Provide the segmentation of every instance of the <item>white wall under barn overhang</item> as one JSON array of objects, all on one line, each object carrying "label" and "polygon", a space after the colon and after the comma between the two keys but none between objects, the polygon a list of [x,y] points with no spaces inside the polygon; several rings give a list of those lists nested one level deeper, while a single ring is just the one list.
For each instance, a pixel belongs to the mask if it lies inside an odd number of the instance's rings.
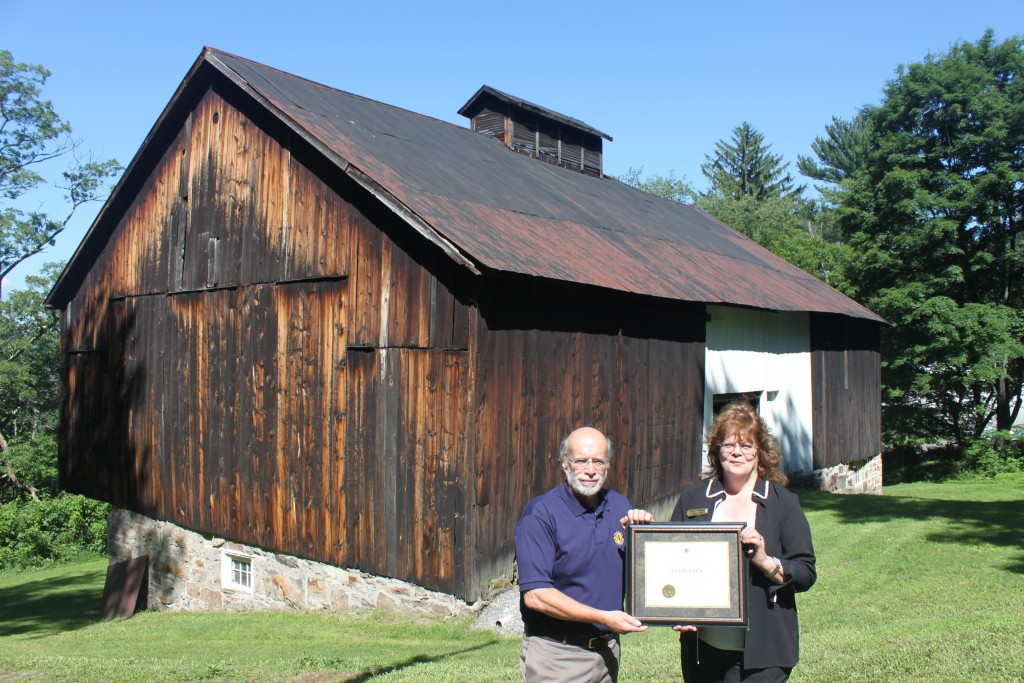
[{"label": "white wall under barn overhang", "polygon": [[704,435],[708,432],[714,416],[714,397],[726,394],[757,394],[759,412],[779,440],[786,472],[811,471],[813,466],[812,447],[812,394],[809,327],[809,314],[798,312],[771,312],[722,306],[707,306],[710,317],[707,327],[705,362]]}]

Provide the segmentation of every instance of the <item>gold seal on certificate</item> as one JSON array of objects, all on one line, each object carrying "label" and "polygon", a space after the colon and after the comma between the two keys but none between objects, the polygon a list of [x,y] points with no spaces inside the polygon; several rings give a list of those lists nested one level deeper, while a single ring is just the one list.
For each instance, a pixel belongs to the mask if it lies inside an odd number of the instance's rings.
[{"label": "gold seal on certificate", "polygon": [[746,588],[747,565],[739,538],[740,531],[746,526],[740,523],[653,523],[628,526],[627,559],[626,611],[645,623],[655,624],[730,625],[745,625],[747,620],[746,601]]}]

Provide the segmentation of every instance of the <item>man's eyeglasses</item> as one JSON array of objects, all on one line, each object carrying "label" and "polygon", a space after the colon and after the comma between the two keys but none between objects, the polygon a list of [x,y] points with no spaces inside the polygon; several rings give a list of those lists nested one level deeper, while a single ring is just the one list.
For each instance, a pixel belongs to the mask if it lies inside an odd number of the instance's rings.
[{"label": "man's eyeglasses", "polygon": [[752,453],[756,450],[756,446],[751,443],[745,443],[739,444],[732,442],[723,442],[720,447],[721,451],[722,452],[727,454],[739,450],[744,454],[748,455]]},{"label": "man's eyeglasses", "polygon": [[604,471],[607,465],[607,461],[603,460],[589,459],[571,459],[570,462],[574,471],[585,471],[588,467],[592,466],[596,472],[600,472]]}]

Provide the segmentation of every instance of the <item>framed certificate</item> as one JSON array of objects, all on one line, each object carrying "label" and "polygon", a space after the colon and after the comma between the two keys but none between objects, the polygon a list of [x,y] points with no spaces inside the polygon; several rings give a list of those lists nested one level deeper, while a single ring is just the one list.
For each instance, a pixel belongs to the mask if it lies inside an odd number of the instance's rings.
[{"label": "framed certificate", "polygon": [[740,541],[740,533],[746,526],[742,523],[679,523],[630,524],[627,528],[626,585],[626,611],[646,624],[746,626],[747,622],[747,597],[746,592],[748,565]]}]

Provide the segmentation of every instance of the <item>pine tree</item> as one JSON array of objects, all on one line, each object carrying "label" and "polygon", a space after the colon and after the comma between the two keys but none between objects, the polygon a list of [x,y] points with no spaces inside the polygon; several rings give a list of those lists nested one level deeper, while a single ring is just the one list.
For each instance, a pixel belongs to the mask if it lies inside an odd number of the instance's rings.
[{"label": "pine tree", "polygon": [[731,142],[721,140],[716,143],[714,155],[704,155],[707,161],[701,167],[703,173],[711,183],[711,193],[735,199],[751,198],[757,200],[781,197],[798,197],[804,188],[794,186],[792,178],[788,172],[788,163],[783,163],[781,157],[770,152],[771,146],[765,144],[763,134],[746,121],[733,129]]},{"label": "pine tree", "polygon": [[799,154],[797,166],[800,173],[813,179],[836,185],[851,176],[866,163],[866,158],[871,137],[870,117],[875,107],[869,106],[862,107],[851,121],[832,117],[832,123],[825,126],[827,137],[816,136],[811,148],[818,160]]}]

